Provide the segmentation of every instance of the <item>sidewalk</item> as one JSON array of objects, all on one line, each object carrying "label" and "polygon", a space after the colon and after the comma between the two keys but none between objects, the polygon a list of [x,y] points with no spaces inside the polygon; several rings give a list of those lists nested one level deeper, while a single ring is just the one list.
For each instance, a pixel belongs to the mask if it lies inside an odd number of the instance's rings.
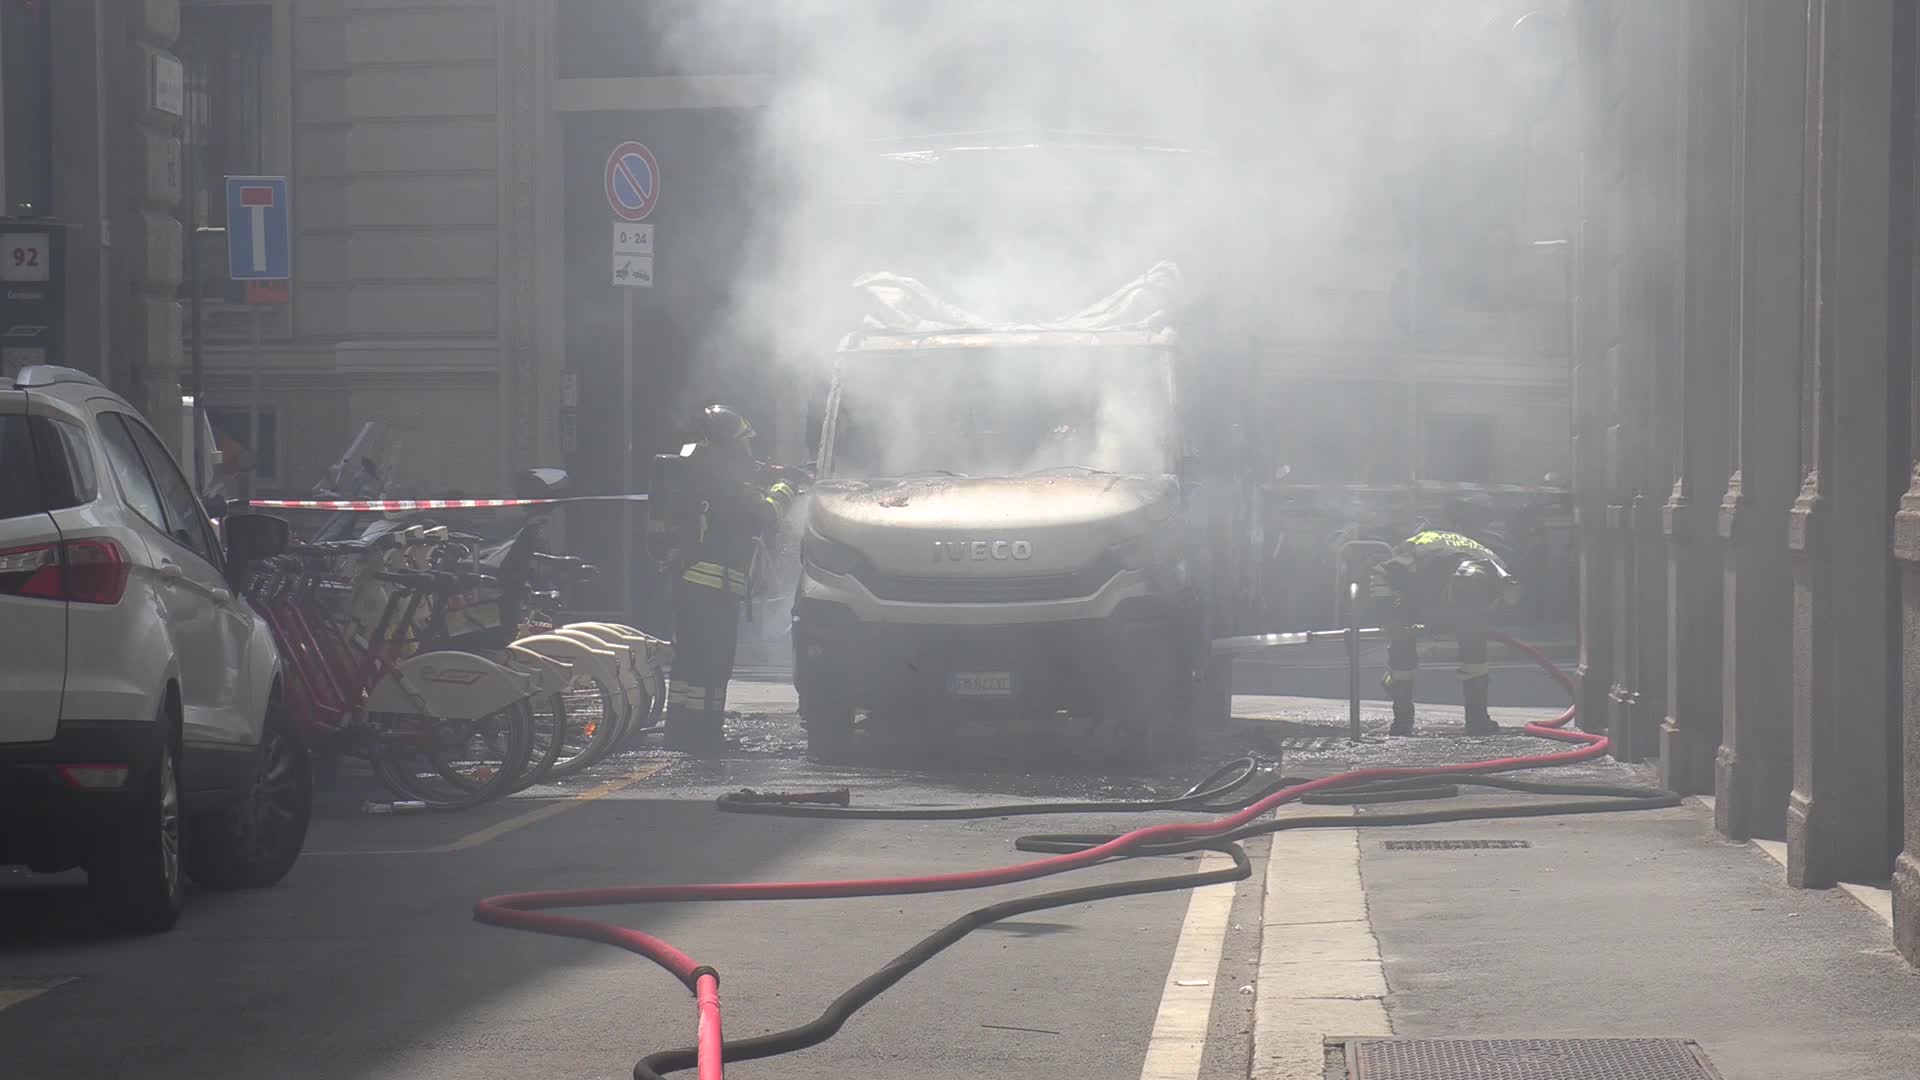
[{"label": "sidewalk", "polygon": [[[1346,1076],[1346,1051],[1324,1039],[1357,1036],[1463,1039],[1675,1039],[1696,1041],[1724,1080],[1908,1080],[1920,1074],[1920,977],[1893,951],[1883,893],[1869,889],[1806,891],[1789,889],[1781,866],[1758,847],[1718,839],[1706,806],[1692,799],[1672,810],[1367,829],[1312,830],[1275,834],[1268,862],[1251,1074],[1257,1080],[1310,1080]],[[1407,840],[1499,841],[1495,844],[1408,851]],[[1611,781],[1652,784],[1650,773],[1613,764]],[[1431,804],[1381,806],[1393,812]]]}]

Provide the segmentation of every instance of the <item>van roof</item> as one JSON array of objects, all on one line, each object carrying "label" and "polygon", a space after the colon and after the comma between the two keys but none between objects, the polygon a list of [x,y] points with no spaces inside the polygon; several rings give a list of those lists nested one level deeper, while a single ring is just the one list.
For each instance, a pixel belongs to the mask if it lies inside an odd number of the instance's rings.
[{"label": "van roof", "polygon": [[1015,348],[1174,347],[1178,342],[1177,335],[1169,327],[1155,330],[1119,330],[1081,331],[1056,329],[955,331],[949,330],[929,333],[873,332],[854,332],[842,340],[838,351],[846,353]]}]

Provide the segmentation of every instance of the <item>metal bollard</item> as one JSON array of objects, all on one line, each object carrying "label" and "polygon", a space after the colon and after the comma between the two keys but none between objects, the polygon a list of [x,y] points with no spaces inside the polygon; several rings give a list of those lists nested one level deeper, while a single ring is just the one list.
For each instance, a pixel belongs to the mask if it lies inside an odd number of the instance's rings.
[{"label": "metal bollard", "polygon": [[1361,690],[1360,633],[1358,611],[1359,586],[1357,581],[1349,583],[1348,602],[1348,625],[1345,632],[1349,670],[1349,712],[1350,742],[1357,744],[1362,741],[1361,720]]}]

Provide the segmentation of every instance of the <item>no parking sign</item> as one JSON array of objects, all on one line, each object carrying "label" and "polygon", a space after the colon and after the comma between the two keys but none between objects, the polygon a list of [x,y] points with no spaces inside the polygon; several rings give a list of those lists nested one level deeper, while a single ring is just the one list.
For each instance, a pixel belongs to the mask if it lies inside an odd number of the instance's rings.
[{"label": "no parking sign", "polygon": [[657,204],[659,193],[659,167],[652,153],[641,143],[629,141],[617,145],[607,159],[604,174],[605,191],[610,208],[622,221],[637,222],[645,220]]}]

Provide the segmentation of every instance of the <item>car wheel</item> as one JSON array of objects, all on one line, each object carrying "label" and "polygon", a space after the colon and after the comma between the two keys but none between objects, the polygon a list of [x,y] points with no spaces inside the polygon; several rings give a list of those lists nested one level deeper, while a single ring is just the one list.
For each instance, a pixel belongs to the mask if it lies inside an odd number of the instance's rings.
[{"label": "car wheel", "polygon": [[1195,688],[1193,706],[1195,710],[1194,724],[1195,730],[1213,732],[1224,730],[1231,719],[1233,658],[1224,656],[1206,658],[1201,683]]},{"label": "car wheel", "polygon": [[852,706],[841,701],[815,701],[802,705],[802,716],[807,738],[807,755],[814,760],[828,763],[844,761],[852,751],[855,711]]},{"label": "car wheel", "polygon": [[165,709],[156,721],[155,745],[148,762],[135,778],[135,806],[116,835],[86,863],[89,892],[103,919],[117,930],[150,934],[173,928],[184,902],[182,863],[182,830],[177,731]]},{"label": "car wheel", "polygon": [[312,812],[313,780],[307,749],[294,730],[284,707],[277,702],[270,705],[249,786],[237,804],[208,815],[196,822],[190,833],[185,866],[196,883],[211,889],[259,888],[275,884],[287,874],[302,851]]},{"label": "car wheel", "polygon": [[1188,761],[1194,752],[1193,715],[1190,707],[1190,673],[1182,654],[1176,649],[1150,641],[1135,650],[1127,667],[1113,676],[1108,689],[1108,713],[1118,740],[1119,765],[1130,770],[1152,772]]},{"label": "car wheel", "polygon": [[846,692],[837,668],[817,655],[807,656],[796,646],[794,684],[807,741],[807,757],[826,764],[844,762],[851,753],[854,736],[856,706]]}]

